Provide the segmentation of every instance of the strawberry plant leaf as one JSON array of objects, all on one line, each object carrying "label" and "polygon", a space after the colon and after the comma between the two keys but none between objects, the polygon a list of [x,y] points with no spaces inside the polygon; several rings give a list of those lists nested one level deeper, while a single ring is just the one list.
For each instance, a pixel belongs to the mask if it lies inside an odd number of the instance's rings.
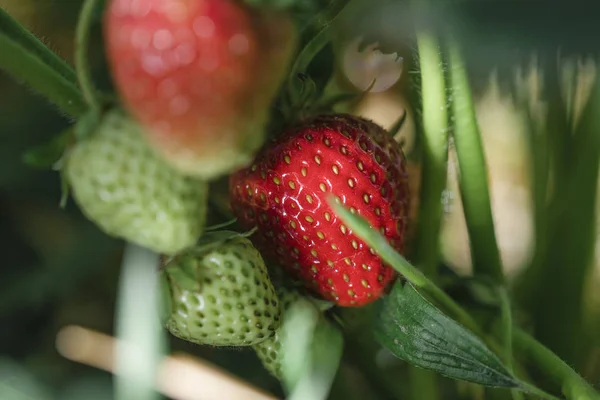
[{"label": "strawberry plant leaf", "polygon": [[47,169],[52,167],[60,160],[73,133],[73,129],[68,129],[60,134],[55,136],[48,142],[28,150],[23,156],[23,160],[28,166]]},{"label": "strawberry plant leaf", "polygon": [[[346,0],[335,0],[323,13],[320,19],[323,20],[319,31],[302,49],[299,53],[292,67],[290,78],[293,80],[298,74],[306,72],[307,68],[317,55],[331,40],[331,34],[332,25],[344,10],[346,4]],[[289,88],[292,89],[292,80],[288,84]]]},{"label": "strawberry plant leaf", "polygon": [[520,383],[511,374],[496,355],[490,351],[480,339],[443,313],[421,295],[411,283],[404,285],[396,284],[390,295],[383,304],[374,327],[376,337],[380,343],[398,357],[416,366],[435,371],[446,377],[467,381],[491,387],[520,388]]}]

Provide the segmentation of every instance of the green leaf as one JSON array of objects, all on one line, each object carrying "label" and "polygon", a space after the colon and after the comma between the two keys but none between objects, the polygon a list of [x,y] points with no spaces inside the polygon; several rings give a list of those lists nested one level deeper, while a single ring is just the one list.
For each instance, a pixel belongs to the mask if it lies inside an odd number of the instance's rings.
[{"label": "green leaf", "polygon": [[48,142],[28,150],[23,156],[23,160],[28,166],[47,169],[53,167],[61,158],[73,134],[73,130],[70,128],[60,134],[55,136]]},{"label": "green leaf", "polygon": [[240,233],[235,231],[225,230],[219,230],[215,231],[205,232],[195,246],[189,249],[188,252],[192,252],[198,254],[202,254],[211,249],[220,246],[224,243],[231,240],[238,238],[246,238],[252,235],[257,229],[253,229],[246,232]]},{"label": "green leaf", "polygon": [[435,371],[445,376],[493,387],[515,388],[520,386],[519,382],[511,375],[495,354],[491,352],[479,338],[440,311],[422,296],[408,283],[404,286],[398,283],[384,303],[374,327],[376,337],[380,343],[398,357],[416,366]]},{"label": "green leaf", "polygon": [[287,392],[289,393],[288,400],[300,400],[304,399],[319,400],[327,399],[342,357],[343,339],[338,329],[325,320],[315,306],[305,299],[298,299],[286,312],[281,329],[282,345],[283,356],[282,361],[283,382]]},{"label": "green leaf", "polygon": [[292,89],[292,81],[299,75],[297,74],[305,73],[310,64],[316,56],[331,40],[331,30],[333,22],[338,18],[345,8],[347,0],[334,0],[327,9],[323,10],[321,18],[324,22],[320,26],[320,30],[302,49],[298,55],[292,67],[290,76],[291,80],[287,83],[290,90]]}]

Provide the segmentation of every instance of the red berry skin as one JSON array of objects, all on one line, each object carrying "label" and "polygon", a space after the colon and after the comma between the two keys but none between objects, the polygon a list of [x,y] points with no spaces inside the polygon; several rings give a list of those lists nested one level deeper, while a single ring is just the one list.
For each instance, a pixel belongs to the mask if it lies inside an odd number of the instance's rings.
[{"label": "red berry skin", "polygon": [[382,296],[396,274],[338,219],[327,203],[327,196],[333,194],[347,207],[367,220],[373,228],[382,231],[391,245],[399,251],[403,251],[409,208],[408,176],[406,170],[406,160],[400,147],[385,130],[371,121],[345,114],[318,116],[289,130],[261,151],[251,166],[237,172],[230,177],[230,199],[234,214],[245,228],[259,227],[253,238],[266,258],[283,267],[315,293],[341,306],[362,306]]},{"label": "red berry skin", "polygon": [[203,178],[214,178],[249,164],[264,141],[270,106],[286,75],[296,44],[296,28],[287,14],[270,10],[251,9],[239,0],[110,0],[104,19],[106,52],[114,83],[126,108],[145,128],[150,140],[172,165],[185,173]]}]

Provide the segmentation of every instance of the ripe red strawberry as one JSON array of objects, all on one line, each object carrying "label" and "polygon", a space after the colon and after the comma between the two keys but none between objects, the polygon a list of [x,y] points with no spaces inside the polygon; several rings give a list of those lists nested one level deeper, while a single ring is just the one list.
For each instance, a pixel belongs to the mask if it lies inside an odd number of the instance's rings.
[{"label": "ripe red strawberry", "polygon": [[249,164],[264,141],[264,130],[269,114],[269,108],[286,74],[287,67],[295,47],[296,30],[288,15],[281,12],[250,8],[238,0],[111,0],[105,18],[106,51],[115,84],[128,111],[145,126],[152,142],[172,165],[185,173],[206,179],[213,178]]},{"label": "ripe red strawberry", "polygon": [[344,225],[332,211],[326,200],[328,195],[333,194],[347,207],[369,221],[374,228],[380,230],[400,252],[403,248],[409,204],[409,197],[405,158],[399,146],[384,129],[370,121],[349,115],[324,115],[315,118],[291,129],[259,153],[252,166],[235,173],[230,177],[230,193],[232,209],[244,227],[258,226],[258,231],[253,237],[264,256],[277,262],[321,296],[342,306],[360,306],[379,298],[394,275],[393,271]]}]

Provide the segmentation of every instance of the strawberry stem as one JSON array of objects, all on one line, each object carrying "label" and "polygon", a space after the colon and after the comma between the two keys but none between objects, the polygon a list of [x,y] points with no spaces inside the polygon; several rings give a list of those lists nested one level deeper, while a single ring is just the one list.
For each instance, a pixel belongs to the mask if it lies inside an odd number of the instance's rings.
[{"label": "strawberry stem", "polygon": [[92,81],[91,72],[88,60],[87,54],[90,30],[95,9],[98,5],[98,0],[84,0],[80,13],[76,29],[75,42],[75,62],[77,78],[81,90],[86,101],[90,107],[96,109],[100,108],[100,103]]},{"label": "strawberry stem", "polygon": [[76,74],[71,66],[64,60],[51,50],[33,34],[29,31],[16,20],[9,15],[4,9],[0,8],[0,32],[6,35],[11,39],[41,59],[42,61],[61,75],[68,81],[75,84],[77,80]]},{"label": "strawberry stem", "polygon": [[[501,313],[502,341],[504,348],[504,364],[510,373],[514,374],[513,334],[513,321],[510,298],[507,290],[503,285],[496,288],[498,295],[499,300],[500,298]],[[516,389],[512,389],[511,392],[513,400],[523,400],[524,398],[521,392]]]},{"label": "strawberry stem", "polygon": [[560,384],[562,392],[567,399],[600,399],[600,394],[567,364],[555,354],[532,337],[526,333],[518,329],[513,329],[513,339],[516,352],[522,357],[527,359],[540,370],[554,381]]},{"label": "strawberry stem", "polygon": [[207,232],[219,230],[223,228],[230,227],[228,226],[232,225],[237,222],[237,218],[233,218],[223,223],[213,225],[205,228],[205,232]]},{"label": "strawberry stem", "polygon": [[417,31],[417,41],[419,56],[419,63],[421,79],[422,109],[421,133],[423,146],[422,178],[420,196],[419,201],[421,205],[419,213],[416,242],[413,256],[415,262],[426,275],[435,280],[436,270],[439,259],[439,238],[441,222],[443,213],[442,194],[446,186],[448,151],[448,118],[445,80],[438,40],[434,34],[427,30]]},{"label": "strawberry stem", "polygon": [[[448,120],[446,100],[446,85],[438,41],[434,33],[424,29],[417,29],[417,39],[421,84],[421,123],[417,125],[421,128],[422,145],[422,170],[421,187],[419,203],[421,204],[417,226],[417,233],[413,256],[416,264],[430,279],[435,280],[439,258],[439,239],[440,229],[443,212],[441,198],[446,185],[448,149]],[[416,399],[424,398],[435,399],[440,399],[436,376],[434,372],[412,366],[409,370],[412,385],[411,398]],[[427,388],[427,393],[420,393],[421,388]]]},{"label": "strawberry stem", "polygon": [[466,69],[457,44],[451,42],[449,52],[449,73],[453,99],[452,106],[452,116],[454,123],[453,133],[460,172],[459,177],[461,195],[470,240],[474,275],[488,276],[500,283],[504,282],[503,270],[499,250],[497,244],[491,207],[485,156],[479,129],[477,122]]}]

